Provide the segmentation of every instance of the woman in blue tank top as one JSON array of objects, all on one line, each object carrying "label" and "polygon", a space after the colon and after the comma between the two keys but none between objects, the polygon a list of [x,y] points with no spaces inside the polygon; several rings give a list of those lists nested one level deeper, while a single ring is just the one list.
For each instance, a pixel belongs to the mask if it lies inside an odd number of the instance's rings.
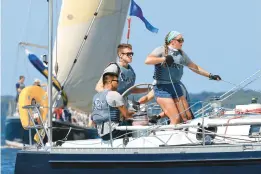
[{"label": "woman in blue tank top", "polygon": [[145,64],[155,65],[153,87],[155,97],[157,102],[161,107],[164,112],[170,119],[170,124],[178,124],[182,121],[186,121],[192,119],[192,115],[189,109],[189,106],[185,97],[179,84],[183,74],[183,66],[186,66],[196,73],[214,80],[221,80],[220,76],[209,73],[193,62],[190,59],[182,49],[184,39],[180,32],[174,31],[170,31],[166,37],[164,46],[158,47],[145,59]]}]

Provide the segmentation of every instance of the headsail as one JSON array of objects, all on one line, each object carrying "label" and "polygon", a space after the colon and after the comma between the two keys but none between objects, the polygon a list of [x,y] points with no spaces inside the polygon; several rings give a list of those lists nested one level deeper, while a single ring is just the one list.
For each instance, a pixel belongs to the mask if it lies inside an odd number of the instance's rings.
[{"label": "headsail", "polygon": [[[129,6],[130,0],[104,0],[101,6],[97,17],[94,22],[93,26],[86,42],[75,66],[64,87],[65,92],[68,96],[68,105],[77,109],[88,112],[90,109],[92,98],[95,93],[95,85],[99,79],[103,70],[109,62],[115,61],[117,56],[116,51],[116,47],[120,42]],[[53,60],[58,62],[59,70],[57,76],[58,81],[63,84],[68,74],[88,28],[89,26],[95,11],[100,1],[98,0],[64,0],[62,6],[58,26],[58,32],[56,38],[57,46],[54,47]]]}]

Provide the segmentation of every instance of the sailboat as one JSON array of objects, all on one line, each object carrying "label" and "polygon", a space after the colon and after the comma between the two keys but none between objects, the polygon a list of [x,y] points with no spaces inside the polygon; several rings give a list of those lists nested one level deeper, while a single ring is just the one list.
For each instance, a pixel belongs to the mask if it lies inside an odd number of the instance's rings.
[{"label": "sailboat", "polygon": [[[9,103],[9,110],[10,110],[9,114],[6,118],[5,125],[5,142],[7,146],[9,146],[21,149],[26,145],[32,145],[35,143],[31,140],[35,137],[37,131],[30,129],[26,128],[23,124],[23,120],[20,114],[27,111],[22,109],[19,114],[19,110],[15,103]],[[63,139],[73,140],[80,139],[94,138],[97,137],[97,133],[96,129],[90,128],[86,128],[86,126],[80,126],[76,124],[72,124],[69,122],[53,120],[52,119],[54,136],[53,139],[55,141]],[[47,49],[48,47],[42,45],[26,42],[20,42],[18,47],[24,48],[29,60],[32,64],[41,74],[47,78],[48,74],[48,69],[44,63],[39,57],[29,51],[26,47],[33,47],[43,49]],[[62,88],[61,85],[53,75],[52,82],[54,87],[56,91]],[[39,90],[30,90],[25,89],[31,94],[24,97],[28,97],[35,94],[38,95]],[[63,98],[63,102],[67,102],[67,97],[65,93],[61,90],[61,95]],[[31,86],[30,88],[36,88],[38,87]],[[29,118],[25,118],[26,121]],[[59,53],[55,53],[56,55]]]},{"label": "sailboat", "polygon": [[[86,173],[90,172],[101,173],[169,173],[169,172],[202,174],[209,173],[260,173],[261,167],[261,147],[260,143],[261,107],[259,103],[254,102],[231,109],[222,108],[222,102],[246,84],[260,77],[261,69],[223,95],[214,99],[209,103],[202,102],[202,108],[195,113],[196,118],[185,124],[171,125],[119,126],[115,129],[121,130],[132,131],[132,137],[126,136],[122,138],[103,141],[99,138],[86,140],[68,141],[58,144],[52,141],[51,131],[48,132],[48,143],[40,147],[24,149],[17,154],[15,170],[15,174],[26,173]],[[64,90],[68,97],[68,105],[73,108],[89,112],[95,84],[98,80],[103,69],[110,61],[115,61],[116,53],[115,47],[119,44],[129,6],[130,0],[108,0],[104,1],[92,0],[78,0],[76,4],[74,0],[64,0],[61,10],[56,40],[59,44],[53,55],[58,55],[59,73],[56,78],[62,85]],[[156,108],[157,103],[145,105],[147,111]],[[47,91],[49,99],[53,99],[51,91]],[[48,77],[53,77],[50,69]],[[49,78],[50,90],[52,82]],[[28,109],[33,106],[23,106]],[[53,1],[49,0],[49,7]],[[145,84],[139,84],[134,87],[144,85]],[[53,102],[49,100],[48,105]],[[84,41],[79,44],[79,40]],[[45,119],[50,122],[50,118]],[[37,129],[36,125],[32,128]]]}]

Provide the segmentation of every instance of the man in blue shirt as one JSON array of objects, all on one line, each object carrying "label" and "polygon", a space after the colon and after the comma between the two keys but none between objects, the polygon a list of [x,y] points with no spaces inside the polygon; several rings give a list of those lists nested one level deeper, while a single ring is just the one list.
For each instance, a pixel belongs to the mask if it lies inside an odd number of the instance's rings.
[{"label": "man in blue shirt", "polygon": [[20,77],[19,75],[19,80],[16,84],[16,93],[17,91],[16,98],[16,102],[18,102],[20,92],[21,92],[23,88],[25,88],[24,82],[25,78],[25,77],[21,75]]}]

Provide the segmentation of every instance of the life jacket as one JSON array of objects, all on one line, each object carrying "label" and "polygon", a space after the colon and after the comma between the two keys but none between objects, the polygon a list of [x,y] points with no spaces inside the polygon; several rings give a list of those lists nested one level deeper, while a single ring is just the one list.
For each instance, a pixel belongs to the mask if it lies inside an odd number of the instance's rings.
[{"label": "life jacket", "polygon": [[[174,59],[178,64],[174,63],[176,62],[172,63],[173,64],[168,67],[160,65],[162,64],[157,64],[155,65],[154,74],[153,78],[160,84],[161,83],[171,83],[170,77],[174,83],[180,81],[183,74],[183,67],[182,63],[183,56],[181,52],[182,51],[170,51],[169,49],[169,55],[171,55],[175,58]],[[162,54],[164,54],[163,52]]]},{"label": "life jacket", "polygon": [[94,123],[99,124],[101,124],[109,121],[109,119],[114,122],[119,122],[120,118],[120,112],[117,107],[111,107],[107,102],[106,97],[108,93],[111,90],[105,90],[103,91],[98,93],[93,97],[92,112],[91,117]]},{"label": "life jacket", "polygon": [[128,89],[134,85],[136,80],[136,75],[133,69],[130,65],[128,65],[128,69],[119,65],[119,64],[115,62],[110,62],[112,63],[109,63],[107,67],[108,67],[113,64],[115,64],[117,66],[119,79],[119,83],[117,91],[118,92],[121,94],[125,92]]}]

